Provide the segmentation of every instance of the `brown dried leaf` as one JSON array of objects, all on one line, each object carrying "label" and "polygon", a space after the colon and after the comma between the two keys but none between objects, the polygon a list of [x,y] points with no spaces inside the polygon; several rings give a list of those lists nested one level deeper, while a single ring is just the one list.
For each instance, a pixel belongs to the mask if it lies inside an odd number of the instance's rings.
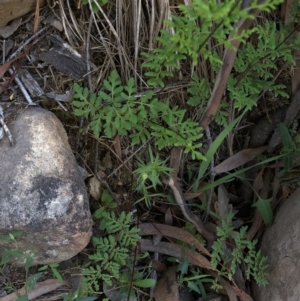
[{"label": "brown dried leaf", "polygon": [[232,287],[228,284],[227,283],[222,285],[224,286],[224,287],[227,293],[228,297],[230,301],[238,301],[237,296],[235,292]]},{"label": "brown dried leaf", "polygon": [[146,235],[162,235],[166,237],[172,237],[187,243],[192,246],[195,246],[198,250],[207,255],[210,256],[209,252],[193,235],[186,231],[180,228],[161,224],[155,223],[144,223],[139,225],[140,232],[139,233],[141,236]]},{"label": "brown dried leaf", "polygon": [[240,299],[240,301],[253,301],[253,299],[247,294],[242,290],[235,286],[231,286],[224,278],[218,276],[215,272],[211,271],[208,272],[215,278],[217,278],[226,291],[230,300],[231,301],[239,300],[237,299],[237,295]]},{"label": "brown dried leaf", "polygon": [[166,269],[166,264],[154,259],[151,262],[152,268],[156,271],[161,273],[165,271]]},{"label": "brown dried leaf", "polygon": [[268,168],[264,174],[263,182],[263,186],[261,191],[260,194],[261,198],[266,199],[267,199],[269,194],[270,188],[271,177],[271,173],[269,169]]},{"label": "brown dried leaf", "polygon": [[227,191],[224,185],[219,185],[218,190],[218,199],[216,203],[215,201],[215,209],[216,213],[221,219],[221,220],[225,219],[228,215],[228,214],[232,213],[233,207],[232,209],[232,205],[229,205],[229,199]]},{"label": "brown dried leaf", "polygon": [[173,243],[163,242],[159,242],[158,244],[154,245],[152,240],[141,239],[139,242],[141,251],[146,252],[155,252],[179,258],[182,256],[183,252],[187,257],[192,265],[194,265],[210,270],[212,269],[210,262],[203,256],[199,253],[194,251],[189,250],[180,246]]},{"label": "brown dried leaf", "polygon": [[239,167],[250,161],[255,158],[255,156],[265,151],[268,147],[267,146],[264,146],[256,148],[245,149],[239,152],[225,160],[217,166],[215,168],[215,173],[218,174],[230,171],[231,170]]},{"label": "brown dried leaf", "polygon": [[287,185],[283,185],[282,187],[282,191],[284,199],[286,199],[290,196],[291,192],[291,188]]},{"label": "brown dried leaf", "polygon": [[264,169],[262,169],[257,175],[254,180],[253,185],[254,190],[258,193],[261,191],[264,185],[263,180],[263,175]]},{"label": "brown dried leaf", "polygon": [[[32,300],[42,295],[50,292],[53,291],[59,287],[63,285],[67,285],[67,282],[63,281],[64,282],[57,280],[59,279],[48,279],[48,280],[41,282],[36,283],[36,284],[33,290],[28,293],[28,300]],[[26,290],[24,286],[23,288],[15,292],[0,298],[0,301],[13,301],[17,300],[20,296],[22,296],[26,294]]]},{"label": "brown dried leaf", "polygon": [[171,210],[171,208],[169,207],[166,212],[165,215],[165,223],[170,226],[173,225],[173,218]]},{"label": "brown dried leaf", "polygon": [[[262,169],[256,177],[254,181],[253,187],[259,194],[263,199],[267,199],[269,193],[270,187],[270,180],[271,174],[268,170],[264,173],[264,169],[263,171]],[[247,238],[248,240],[252,240],[255,236],[263,224],[263,220],[261,214],[257,208],[256,208],[254,212],[254,214],[251,226],[247,234]]]},{"label": "brown dried leaf", "polygon": [[257,208],[256,208],[254,212],[254,215],[252,221],[251,227],[247,233],[247,238],[250,242],[254,238],[256,234],[262,226],[263,224],[263,220],[261,214]]},{"label": "brown dried leaf", "polygon": [[119,135],[116,135],[114,139],[113,140],[113,145],[115,152],[120,160],[122,158],[121,145],[121,140]]},{"label": "brown dried leaf", "polygon": [[178,285],[176,280],[176,276],[177,266],[173,266],[164,272],[157,284],[154,290],[154,296],[156,301],[180,301],[178,287]]}]

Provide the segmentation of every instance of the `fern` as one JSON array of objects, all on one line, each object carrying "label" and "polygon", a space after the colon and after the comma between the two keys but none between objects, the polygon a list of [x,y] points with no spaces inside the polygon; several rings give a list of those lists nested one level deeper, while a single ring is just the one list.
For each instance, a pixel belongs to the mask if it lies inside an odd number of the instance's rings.
[{"label": "fern", "polygon": [[[180,61],[190,57],[195,66],[200,55],[212,65],[216,65],[221,66],[222,60],[218,58],[209,46],[208,40],[212,40],[218,45],[223,45],[227,48],[232,48],[231,39],[226,39],[233,30],[234,23],[241,18],[253,17],[248,12],[254,8],[258,8],[262,11],[268,11],[276,7],[282,0],[269,0],[260,5],[258,0],[252,1],[248,10],[241,10],[240,3],[233,0],[226,0],[221,2],[215,1],[210,1],[194,0],[189,6],[183,5],[177,5],[182,16],[171,15],[171,20],[166,21],[167,27],[173,29],[172,33],[167,30],[163,30],[157,40],[161,43],[161,47],[153,50],[153,53],[142,53],[146,60],[142,66],[148,70],[145,75],[149,77],[148,84],[151,86],[164,86],[163,78],[173,77],[173,72],[168,70],[180,68]],[[238,39],[243,42],[253,33],[253,30],[248,30],[241,33],[236,32],[232,39]]]},{"label": "fern", "polygon": [[72,103],[75,108],[74,113],[77,116],[91,117],[90,126],[95,136],[99,136],[102,131],[109,139],[117,134],[123,136],[130,136],[132,145],[146,142],[151,137],[156,137],[155,143],[159,150],[166,147],[181,146],[185,148],[185,153],[190,152],[193,159],[204,159],[204,156],[200,153],[199,148],[202,144],[198,142],[202,136],[201,129],[197,123],[186,117],[186,111],[177,106],[171,107],[168,101],[163,102],[158,100],[152,91],[148,91],[143,95],[139,97],[134,96],[136,89],[134,86],[134,79],[130,78],[125,86],[123,86],[117,72],[113,70],[106,81],[104,80],[102,90],[97,94],[93,93],[89,94],[88,90],[74,83],[74,100]]},{"label": "fern", "polygon": [[[90,265],[83,270],[83,273],[85,277],[85,282],[88,287],[90,292],[99,290],[99,281],[104,281],[107,285],[111,286],[114,281],[120,281],[121,270],[127,266],[132,266],[130,255],[129,257],[130,248],[135,246],[140,238],[138,234],[139,230],[136,228],[131,226],[132,215],[123,212],[117,217],[114,212],[107,211],[105,207],[102,207],[95,212],[95,217],[101,220],[99,228],[106,233],[106,236],[100,237],[93,237],[92,242],[96,253],[89,255]],[[109,207],[113,207],[110,204]]]},{"label": "fern", "polygon": [[[241,10],[236,1],[227,0],[221,3],[215,2],[204,2],[199,0],[191,2],[191,6],[179,5],[178,9],[183,13],[180,17],[172,15],[170,20],[166,22],[168,27],[173,29],[172,34],[167,30],[163,30],[158,40],[161,44],[161,48],[155,50],[151,53],[143,53],[147,61],[143,65],[145,69],[151,70],[144,74],[150,78],[148,84],[152,86],[164,86],[163,78],[174,76],[172,70],[180,68],[180,62],[190,57],[195,65],[200,57],[209,62],[214,70],[218,70],[222,62],[221,58],[213,51],[208,48],[209,43],[205,43],[209,38],[219,45],[223,44],[227,48],[231,47],[230,40],[225,39],[233,29],[233,24],[240,18],[249,17],[248,10]],[[274,72],[277,68],[274,62],[280,58],[294,65],[292,49],[299,46],[300,35],[297,36],[291,45],[283,42],[291,31],[285,31],[283,27],[278,30],[278,24],[265,20],[264,25],[258,25],[254,28],[232,37],[240,40],[246,43],[238,54],[233,71],[229,78],[228,85],[229,98],[233,101],[234,108],[241,110],[245,107],[249,109],[256,105],[256,100],[263,89],[273,92],[275,96],[288,97],[284,85],[274,83]],[[187,103],[193,106],[199,106],[200,112],[205,107],[209,97],[209,85],[203,77],[195,83],[196,75],[191,80],[192,87],[187,91],[192,95]],[[228,106],[227,102],[222,102],[215,119],[218,124],[223,126],[227,124]],[[249,9],[258,8],[267,11],[273,8],[282,1],[267,1],[263,4],[258,4],[258,1],[252,1]],[[258,37],[258,44],[254,46],[245,39],[254,34]],[[243,74],[241,81],[236,78],[239,73]]]},{"label": "fern", "polygon": [[[187,91],[189,92],[190,96],[187,102],[188,105],[195,107],[196,105],[199,112],[201,115],[203,114],[207,104],[210,94],[210,89],[208,81],[204,78],[200,80],[197,74],[195,73],[194,73],[191,79],[191,86]],[[224,101],[220,103],[218,112],[216,114],[215,119],[216,123],[222,126],[226,125],[229,114],[227,111],[228,107],[228,103]]]},{"label": "fern", "polygon": [[[213,269],[218,271],[219,276],[225,276],[231,281],[238,265],[245,263],[246,265],[246,269],[245,273],[248,280],[252,276],[259,285],[265,285],[268,283],[267,278],[268,274],[266,271],[268,264],[266,263],[267,257],[263,256],[260,251],[256,251],[257,240],[249,241],[246,235],[247,231],[247,227],[243,227],[237,232],[233,232],[232,221],[233,215],[229,214],[226,219],[222,221],[222,225],[217,228],[217,240],[212,244],[211,262]],[[232,238],[235,246],[231,252],[225,255],[225,249],[227,238]],[[221,270],[217,269],[221,263]],[[219,286],[215,283],[214,283],[215,287]],[[244,253],[246,249],[248,253]]]},{"label": "fern", "polygon": [[[265,20],[264,25],[257,25],[255,28],[255,35],[257,36],[258,42],[255,48],[252,43],[247,42],[238,54],[234,66],[234,73],[230,75],[228,86],[229,95],[230,99],[234,101],[234,108],[241,109],[245,107],[249,109],[256,105],[256,100],[258,96],[263,89],[273,92],[275,96],[288,97],[285,86],[281,84],[275,84],[274,75],[277,69],[277,65],[273,62],[281,58],[293,65],[295,64],[292,53],[292,47],[283,41],[288,36],[282,28],[277,29],[278,25],[277,23]],[[243,78],[238,81],[237,76],[233,74],[243,73]]]}]

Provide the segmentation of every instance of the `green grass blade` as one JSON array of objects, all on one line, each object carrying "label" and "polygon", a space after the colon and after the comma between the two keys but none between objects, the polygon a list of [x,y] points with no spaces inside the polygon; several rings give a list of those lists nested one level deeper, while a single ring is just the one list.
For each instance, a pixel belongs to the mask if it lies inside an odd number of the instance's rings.
[{"label": "green grass blade", "polygon": [[197,190],[199,183],[200,180],[204,175],[214,155],[221,144],[226,137],[233,128],[242,117],[246,111],[244,111],[244,113],[229,124],[224,128],[222,132],[218,135],[214,142],[212,143],[207,152],[205,156],[207,160],[206,161],[202,161],[197,178],[197,179],[193,187],[193,191],[195,192]]},{"label": "green grass blade", "polygon": [[292,154],[295,147],[288,129],[283,123],[279,123],[279,128],[281,139],[283,146],[283,151],[286,155],[287,154],[284,159],[284,167],[287,172],[289,170],[294,167],[293,166]]}]

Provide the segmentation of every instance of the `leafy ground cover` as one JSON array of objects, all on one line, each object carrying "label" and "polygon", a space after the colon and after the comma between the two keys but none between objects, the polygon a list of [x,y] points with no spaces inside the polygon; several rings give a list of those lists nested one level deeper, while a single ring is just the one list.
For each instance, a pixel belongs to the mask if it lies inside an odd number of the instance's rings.
[{"label": "leafy ground cover", "polygon": [[[74,48],[80,45],[85,49],[90,71],[84,79],[77,82],[64,81],[57,76],[48,81],[48,88],[62,94],[71,88],[74,92],[74,98],[65,111],[55,103],[48,107],[63,121],[78,161],[91,175],[87,181],[91,199],[91,208],[95,218],[95,234],[84,258],[84,264],[79,264],[82,281],[75,293],[64,296],[65,300],[89,300],[87,295],[117,300],[175,300],[158,281],[165,278],[161,273],[175,266],[173,286],[187,289],[197,298],[206,297],[212,292],[226,291],[230,299],[250,300],[249,281],[267,286],[267,258],[259,251],[258,240],[264,226],[272,223],[274,209],[278,199],[289,194],[298,184],[288,179],[295,165],[292,155],[297,152],[298,134],[297,122],[278,126],[283,145],[270,145],[268,139],[277,125],[258,141],[256,133],[260,133],[295,92],[295,77],[291,71],[297,65],[293,54],[300,42],[297,27],[293,28],[293,22],[297,22],[299,11],[295,2],[290,10],[287,5],[285,18],[279,17],[284,7],[280,0],[254,1],[249,4],[231,0],[206,2],[201,0],[185,1],[111,1],[83,1],[69,11],[61,6],[61,18],[72,31],[72,39],[64,27],[65,38]],[[44,267],[61,278],[56,266]],[[282,167],[274,171],[269,165],[275,163]],[[281,184],[273,184],[278,177]]]}]

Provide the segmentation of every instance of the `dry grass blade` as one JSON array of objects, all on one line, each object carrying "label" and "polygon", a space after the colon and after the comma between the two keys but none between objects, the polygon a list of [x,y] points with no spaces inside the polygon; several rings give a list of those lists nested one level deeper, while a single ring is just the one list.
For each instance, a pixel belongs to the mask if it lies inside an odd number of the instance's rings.
[{"label": "dry grass blade", "polygon": [[[119,55],[119,57],[121,61],[122,69],[123,71],[128,68],[125,68],[125,65],[123,61],[124,56],[125,56],[126,58],[126,51],[124,51],[119,34],[118,34],[113,25],[110,21],[110,20],[103,10],[101,6],[97,3],[96,3],[98,8],[105,20],[108,25],[110,30],[113,34],[116,39],[117,43],[117,48]],[[106,27],[105,25],[104,27]],[[123,57],[123,53],[124,55]]]},{"label": "dry grass blade", "polygon": [[[136,0],[134,6],[134,18],[133,22],[134,26],[134,64],[134,69],[137,70],[137,63],[139,51],[139,40],[140,32],[141,14],[141,0]],[[135,76],[135,84],[137,85],[136,73]]]},{"label": "dry grass blade", "polygon": [[59,5],[61,18],[64,30],[64,34],[65,33],[68,40],[69,44],[73,46],[73,44],[72,39],[70,39],[68,28],[70,28],[70,26],[68,26],[67,27],[66,22],[68,23],[68,21],[64,8],[64,2],[63,0],[59,0]]},{"label": "dry grass blade", "polygon": [[[150,29],[149,32],[149,45],[148,47],[150,51],[153,50],[153,45],[154,31],[155,15],[155,1],[153,0],[151,0],[151,3],[152,7],[150,15],[151,15]],[[148,11],[149,13],[149,8]],[[148,5],[148,2],[147,3]]]},{"label": "dry grass blade", "polygon": [[39,20],[40,17],[39,10],[40,7],[39,0],[37,0],[36,5],[35,15],[34,20],[34,26],[33,31],[34,35],[38,30]]},{"label": "dry grass blade", "polygon": [[[73,30],[74,35],[81,39],[83,42],[84,40],[83,35],[80,29],[80,26],[79,26],[75,16],[74,15],[73,11],[72,10],[70,5],[70,1],[68,0],[67,0],[68,12],[72,21],[73,25],[75,29],[74,31],[72,27],[71,28],[72,32]],[[83,20],[79,20],[79,22],[83,22]]]}]

